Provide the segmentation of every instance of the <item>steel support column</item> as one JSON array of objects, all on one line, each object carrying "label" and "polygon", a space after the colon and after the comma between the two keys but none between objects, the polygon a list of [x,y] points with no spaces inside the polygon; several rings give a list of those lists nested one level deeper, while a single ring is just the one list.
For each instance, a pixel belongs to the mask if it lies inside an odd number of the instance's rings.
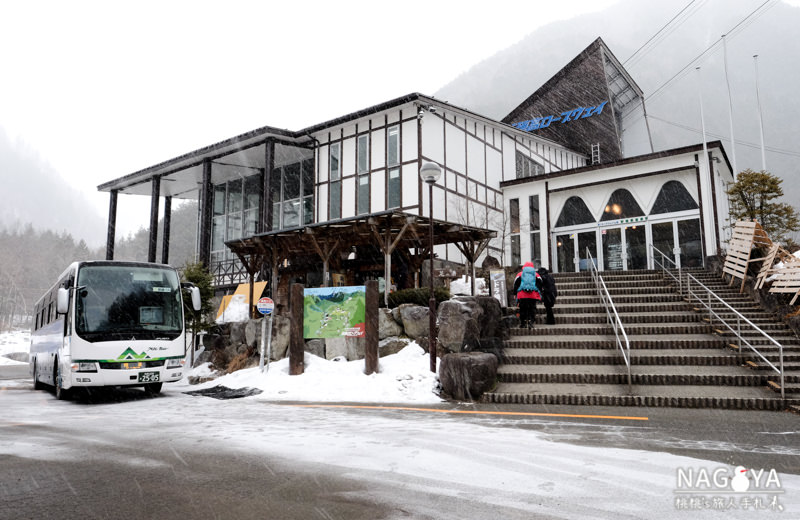
[{"label": "steel support column", "polygon": [[115,234],[116,220],[117,206],[118,190],[110,190],[110,197],[107,232],[106,256],[106,260],[113,260],[114,256],[115,242]]},{"label": "steel support column", "polygon": [[159,212],[160,182],[160,177],[155,175],[152,179],[151,196],[150,226],[149,233],[148,262],[156,262]]},{"label": "steel support column", "polygon": [[200,222],[198,250],[198,259],[206,268],[210,268],[211,233],[213,202],[212,164],[209,159],[205,159],[203,163],[203,174],[202,181],[199,192]]},{"label": "steel support column", "polygon": [[170,237],[171,215],[171,196],[165,196],[164,201],[163,236],[162,239],[162,257],[161,264],[169,264],[169,258]]}]

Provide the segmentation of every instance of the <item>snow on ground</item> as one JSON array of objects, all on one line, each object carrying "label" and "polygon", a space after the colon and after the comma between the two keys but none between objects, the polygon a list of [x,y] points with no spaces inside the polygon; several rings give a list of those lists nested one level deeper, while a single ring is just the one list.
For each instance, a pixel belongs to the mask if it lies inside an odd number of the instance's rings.
[{"label": "snow on ground", "polygon": [[[270,401],[299,401],[432,404],[443,401],[433,390],[437,382],[435,375],[429,369],[429,358],[426,351],[413,341],[399,353],[379,358],[379,374],[364,375],[364,360],[352,361],[331,361],[306,353],[304,374],[297,376],[289,376],[289,358],[273,362],[261,372],[258,368],[244,369],[200,385],[188,385],[188,376],[207,377],[215,375],[207,363],[187,371],[183,380],[174,386],[186,386],[185,390],[198,390],[220,385],[235,389],[247,387],[260,389],[263,393],[251,399]],[[16,361],[4,356],[11,353],[29,352],[30,331],[14,331],[0,334],[0,365],[26,365],[27,361]]]},{"label": "snow on ground", "polygon": [[[464,275],[458,279],[451,281],[450,290],[451,295],[471,295],[471,277]],[[482,278],[475,278],[475,287],[477,295],[483,295],[487,296],[490,295],[486,281]]]},{"label": "snow on ground", "polygon": [[220,385],[234,389],[249,387],[259,389],[264,392],[250,399],[270,401],[293,401],[432,404],[443,401],[434,392],[434,387],[437,383],[435,375],[429,369],[429,357],[419,345],[413,342],[398,353],[380,358],[379,363],[379,373],[364,375],[364,360],[350,361],[331,361],[306,353],[304,358],[305,368],[303,375],[289,376],[289,358],[273,362],[261,372],[258,367],[238,371],[199,385],[188,387],[188,376],[208,376],[211,372],[207,363],[189,372],[180,384],[187,385],[187,390],[204,389]]},{"label": "snow on ground", "polygon": [[26,362],[16,361],[4,356],[13,353],[29,352],[30,344],[30,331],[25,331],[16,330],[14,331],[0,333],[0,365],[29,364]]}]

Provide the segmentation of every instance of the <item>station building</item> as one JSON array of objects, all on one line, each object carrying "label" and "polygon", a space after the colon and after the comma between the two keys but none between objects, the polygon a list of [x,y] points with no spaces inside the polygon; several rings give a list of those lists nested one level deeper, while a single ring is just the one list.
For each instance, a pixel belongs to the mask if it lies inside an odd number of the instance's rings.
[{"label": "station building", "polygon": [[[732,169],[720,142],[702,143],[677,149],[654,151],[650,136],[642,91],[599,37],[500,122],[426,95],[414,93],[294,132],[265,126],[104,183],[97,189],[110,193],[107,258],[113,258],[117,199],[120,194],[151,196],[150,260],[168,262],[169,235],[157,236],[159,217],[168,224],[172,198],[199,201],[197,258],[210,268],[220,290],[253,278],[277,284],[296,276],[309,285],[352,284],[380,275],[402,288],[420,284],[419,269],[430,253],[429,238],[432,225],[437,259],[466,266],[485,265],[517,266],[529,260],[558,272],[584,270],[591,260],[603,271],[652,268],[651,244],[685,265],[700,265],[725,246],[726,184],[734,179]],[[426,161],[439,165],[443,174],[431,187],[420,179],[420,169]],[[155,258],[159,238],[164,256]],[[164,198],[164,215],[159,215],[159,198]]]}]

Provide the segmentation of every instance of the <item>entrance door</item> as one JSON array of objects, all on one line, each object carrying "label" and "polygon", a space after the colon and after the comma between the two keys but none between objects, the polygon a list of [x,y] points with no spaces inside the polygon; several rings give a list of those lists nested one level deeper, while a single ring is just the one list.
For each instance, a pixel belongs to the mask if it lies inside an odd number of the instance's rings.
[{"label": "entrance door", "polygon": [[574,235],[566,234],[556,236],[556,249],[558,272],[575,272],[575,252]]},{"label": "entrance door", "polygon": [[629,227],[624,229],[626,243],[627,259],[627,269],[647,269],[647,252],[646,227],[642,225]]},{"label": "entrance door", "polygon": [[622,228],[614,228],[612,229],[604,229],[602,237],[603,269],[609,271],[625,269],[625,262],[623,257]]},{"label": "entrance door", "polygon": [[[669,258],[673,262],[675,262],[674,253],[674,243],[673,222],[668,222],[656,223],[652,225],[652,242],[655,248]],[[666,262],[666,267],[671,268],[673,264]],[[660,263],[662,262],[659,257],[655,259]],[[660,256],[657,252],[655,255]]]},{"label": "entrance door", "polygon": [[588,249],[597,266],[597,242],[596,231],[592,230],[593,231],[577,233],[577,236],[579,264],[579,271],[585,271],[589,270],[589,262],[586,251]]},{"label": "entrance door", "polygon": [[703,246],[699,219],[690,219],[677,222],[678,237],[681,259],[681,267],[702,267],[704,263]]}]

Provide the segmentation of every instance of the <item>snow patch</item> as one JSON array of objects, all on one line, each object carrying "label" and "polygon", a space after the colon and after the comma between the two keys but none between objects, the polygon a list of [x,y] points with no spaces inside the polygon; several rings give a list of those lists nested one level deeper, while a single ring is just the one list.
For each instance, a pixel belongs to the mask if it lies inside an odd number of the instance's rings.
[{"label": "snow patch", "polygon": [[303,375],[289,376],[289,358],[273,362],[262,373],[258,367],[240,370],[206,383],[189,387],[188,377],[211,375],[210,366],[205,364],[189,372],[179,384],[188,387],[182,390],[211,388],[220,384],[232,389],[247,387],[263,390],[261,394],[248,398],[267,401],[359,402],[368,403],[404,403],[431,404],[443,401],[434,391],[438,384],[435,374],[429,371],[429,356],[417,343],[413,342],[397,353],[379,359],[379,372],[369,375],[364,374],[364,361],[327,360],[308,353],[304,357],[305,369]]},{"label": "snow patch", "polygon": [[[450,288],[450,295],[471,295],[471,277],[464,275],[458,279],[451,281]],[[476,295],[489,296],[489,291],[486,281],[482,278],[477,278],[476,276],[475,283]]]}]

